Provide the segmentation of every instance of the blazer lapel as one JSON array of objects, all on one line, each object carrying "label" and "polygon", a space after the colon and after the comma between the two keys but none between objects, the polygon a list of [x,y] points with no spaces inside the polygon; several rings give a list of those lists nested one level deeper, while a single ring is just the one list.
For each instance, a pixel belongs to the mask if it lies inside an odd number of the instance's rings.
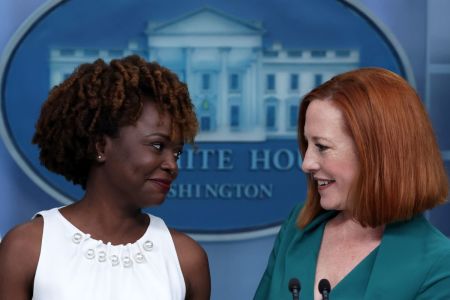
[{"label": "blazer lapel", "polygon": [[425,246],[423,240],[423,234],[426,234],[422,225],[425,220],[422,215],[418,215],[409,221],[393,223],[386,226],[384,234],[377,253],[364,298],[365,300],[386,299],[413,299],[421,285],[421,277],[416,274],[424,274],[419,270]]}]

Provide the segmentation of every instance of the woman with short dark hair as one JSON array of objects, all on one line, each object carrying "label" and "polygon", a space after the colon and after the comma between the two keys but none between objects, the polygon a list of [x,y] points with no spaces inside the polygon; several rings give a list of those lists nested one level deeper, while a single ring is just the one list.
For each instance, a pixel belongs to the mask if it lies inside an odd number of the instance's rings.
[{"label": "woman with short dark hair", "polygon": [[156,63],[149,63],[136,55],[106,63],[100,59],[90,64],[84,64],[77,68],[71,76],[53,89],[42,107],[33,141],[40,149],[40,162],[48,169],[83,187],[85,193],[79,201],[67,206],[40,212],[32,221],[19,226],[8,233],[0,245],[0,299],[66,300],[71,299],[194,299],[205,300],[210,298],[210,279],[207,255],[200,245],[186,235],[175,230],[169,230],[162,219],[142,212],[143,208],[161,204],[178,174],[177,162],[185,143],[193,143],[198,126],[193,106],[186,85],[180,81],[174,73]]}]

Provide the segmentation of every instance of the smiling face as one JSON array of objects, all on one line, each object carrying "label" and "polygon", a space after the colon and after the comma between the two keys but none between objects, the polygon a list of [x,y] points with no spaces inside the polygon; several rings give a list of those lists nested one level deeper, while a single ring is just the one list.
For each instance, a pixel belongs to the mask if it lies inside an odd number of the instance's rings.
[{"label": "smiling face", "polygon": [[310,174],[318,186],[318,191],[320,195],[320,203],[323,208],[327,210],[345,210],[347,201],[352,187],[359,172],[359,164],[354,141],[347,131],[342,113],[333,102],[332,100],[313,100],[309,105],[306,112],[304,131],[305,137],[308,143],[302,166],[303,171]]},{"label": "smiling face", "polygon": [[152,102],[145,101],[142,113],[136,124],[119,128],[119,137],[111,138],[106,136],[103,155],[102,177],[114,197],[128,205],[141,208],[162,203],[169,189],[172,182],[178,175],[177,160],[183,148],[183,143],[178,130],[172,133],[171,128],[171,118],[166,114],[160,115]]}]

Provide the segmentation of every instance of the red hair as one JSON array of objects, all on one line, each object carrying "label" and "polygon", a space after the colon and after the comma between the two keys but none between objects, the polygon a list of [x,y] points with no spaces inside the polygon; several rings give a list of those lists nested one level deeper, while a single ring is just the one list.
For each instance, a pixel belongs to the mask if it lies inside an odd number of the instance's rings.
[{"label": "red hair", "polygon": [[[431,124],[423,105],[414,89],[399,75],[381,68],[363,68],[338,75],[313,90],[304,97],[300,107],[299,118],[298,139],[301,153],[303,158],[308,145],[304,133],[305,117],[308,106],[313,100],[333,101],[343,113],[347,128],[355,143],[360,165],[360,173],[352,189],[352,195],[349,199],[348,207],[353,216],[361,225],[374,227],[397,221],[409,219],[415,215],[445,202],[448,194],[448,181],[444,166]],[[301,227],[307,226],[322,210],[316,182],[308,175],[308,192],[304,207],[298,217],[297,224]]]}]

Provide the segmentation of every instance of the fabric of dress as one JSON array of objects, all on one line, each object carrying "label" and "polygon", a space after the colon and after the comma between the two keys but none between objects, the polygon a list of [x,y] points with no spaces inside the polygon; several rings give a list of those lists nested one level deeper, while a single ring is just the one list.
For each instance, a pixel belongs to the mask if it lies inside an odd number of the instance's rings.
[{"label": "fabric of dress", "polygon": [[139,240],[132,244],[122,245],[113,245],[91,238],[89,234],[82,232],[61,215],[57,208],[37,213],[43,217],[44,223],[41,251],[34,281],[33,300],[117,300],[122,299],[145,300],[174,300],[185,299],[186,288],[174,244],[169,231],[163,220],[150,214],[150,223],[145,233]]},{"label": "fabric of dress", "polygon": [[[331,290],[330,299],[339,300],[359,299],[364,300],[387,300],[391,299],[400,300],[450,300],[450,240],[428,222],[423,215],[418,215],[408,221],[392,223],[386,226],[381,243]],[[303,229],[297,228],[296,219],[303,205],[298,205],[283,225],[277,237],[266,269],[255,295],[254,300],[268,300],[293,299],[288,286],[290,278],[298,278],[301,284],[300,299],[305,300],[314,300],[315,278],[316,264],[325,225],[338,212],[332,211],[322,213]]]}]

